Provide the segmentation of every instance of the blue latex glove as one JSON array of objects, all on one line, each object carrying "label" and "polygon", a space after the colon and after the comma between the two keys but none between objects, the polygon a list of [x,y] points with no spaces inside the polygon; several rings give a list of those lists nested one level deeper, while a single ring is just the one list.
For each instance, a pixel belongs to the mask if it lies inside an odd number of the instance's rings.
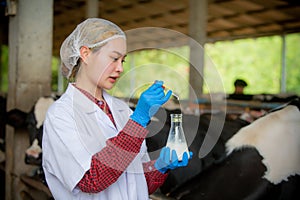
[{"label": "blue latex glove", "polygon": [[154,165],[156,169],[162,173],[166,173],[166,171],[175,169],[179,167],[184,167],[188,165],[188,160],[192,158],[193,154],[192,152],[189,152],[190,156],[190,158],[188,158],[187,152],[184,152],[182,159],[182,161],[178,161],[178,159],[177,154],[175,150],[172,150],[172,156],[170,161],[170,149],[169,147],[165,147],[161,150],[159,158],[156,161]]},{"label": "blue latex glove", "polygon": [[142,93],[140,97],[134,112],[133,113],[130,117],[130,118],[144,127],[146,127],[149,122],[151,118],[158,110],[160,106],[167,102],[170,97],[172,93],[173,92],[169,90],[165,96],[163,85],[163,81],[154,81],[156,82],[147,89],[147,90]]}]

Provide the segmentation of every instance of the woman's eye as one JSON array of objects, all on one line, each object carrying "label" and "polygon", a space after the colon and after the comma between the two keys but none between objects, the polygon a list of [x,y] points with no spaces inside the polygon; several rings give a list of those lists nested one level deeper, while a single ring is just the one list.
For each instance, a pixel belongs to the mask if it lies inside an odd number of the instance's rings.
[{"label": "woman's eye", "polygon": [[[113,61],[113,62],[117,62],[122,58],[120,57],[111,57]],[[121,62],[124,63],[125,62],[125,58],[123,56]]]}]

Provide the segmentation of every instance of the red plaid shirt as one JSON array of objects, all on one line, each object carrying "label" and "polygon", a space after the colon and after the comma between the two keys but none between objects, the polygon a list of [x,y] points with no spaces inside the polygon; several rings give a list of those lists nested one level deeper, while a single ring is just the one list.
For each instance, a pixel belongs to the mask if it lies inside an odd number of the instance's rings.
[{"label": "red plaid shirt", "polygon": [[[147,130],[132,120],[129,120],[123,129],[117,136],[106,141],[106,146],[99,152],[93,155],[90,168],[79,182],[78,186],[83,192],[92,193],[97,193],[102,191],[118,180],[124,171],[140,151],[141,146],[148,132]],[[154,168],[154,160],[147,163],[143,163],[145,177],[147,182],[149,195],[154,192],[162,185],[167,177],[167,174],[162,174]],[[107,114],[114,124],[115,124],[111,111],[106,102],[98,100],[86,91],[78,88],[85,95],[94,102]]]}]

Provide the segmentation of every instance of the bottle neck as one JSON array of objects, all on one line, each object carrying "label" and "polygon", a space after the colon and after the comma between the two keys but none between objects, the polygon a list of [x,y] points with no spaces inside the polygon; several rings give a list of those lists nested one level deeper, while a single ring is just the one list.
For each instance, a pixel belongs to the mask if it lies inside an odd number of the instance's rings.
[{"label": "bottle neck", "polygon": [[173,114],[169,115],[171,116],[171,123],[174,124],[174,123],[177,124],[178,123],[179,125],[182,121],[182,114]]}]

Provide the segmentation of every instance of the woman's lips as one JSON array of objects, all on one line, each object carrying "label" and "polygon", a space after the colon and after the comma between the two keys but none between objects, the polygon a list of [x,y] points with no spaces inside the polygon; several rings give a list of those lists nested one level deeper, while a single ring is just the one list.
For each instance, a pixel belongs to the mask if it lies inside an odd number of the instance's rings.
[{"label": "woman's lips", "polygon": [[113,82],[117,82],[115,81],[120,77],[118,76],[112,76],[110,77],[109,78],[110,82],[115,83]]}]

